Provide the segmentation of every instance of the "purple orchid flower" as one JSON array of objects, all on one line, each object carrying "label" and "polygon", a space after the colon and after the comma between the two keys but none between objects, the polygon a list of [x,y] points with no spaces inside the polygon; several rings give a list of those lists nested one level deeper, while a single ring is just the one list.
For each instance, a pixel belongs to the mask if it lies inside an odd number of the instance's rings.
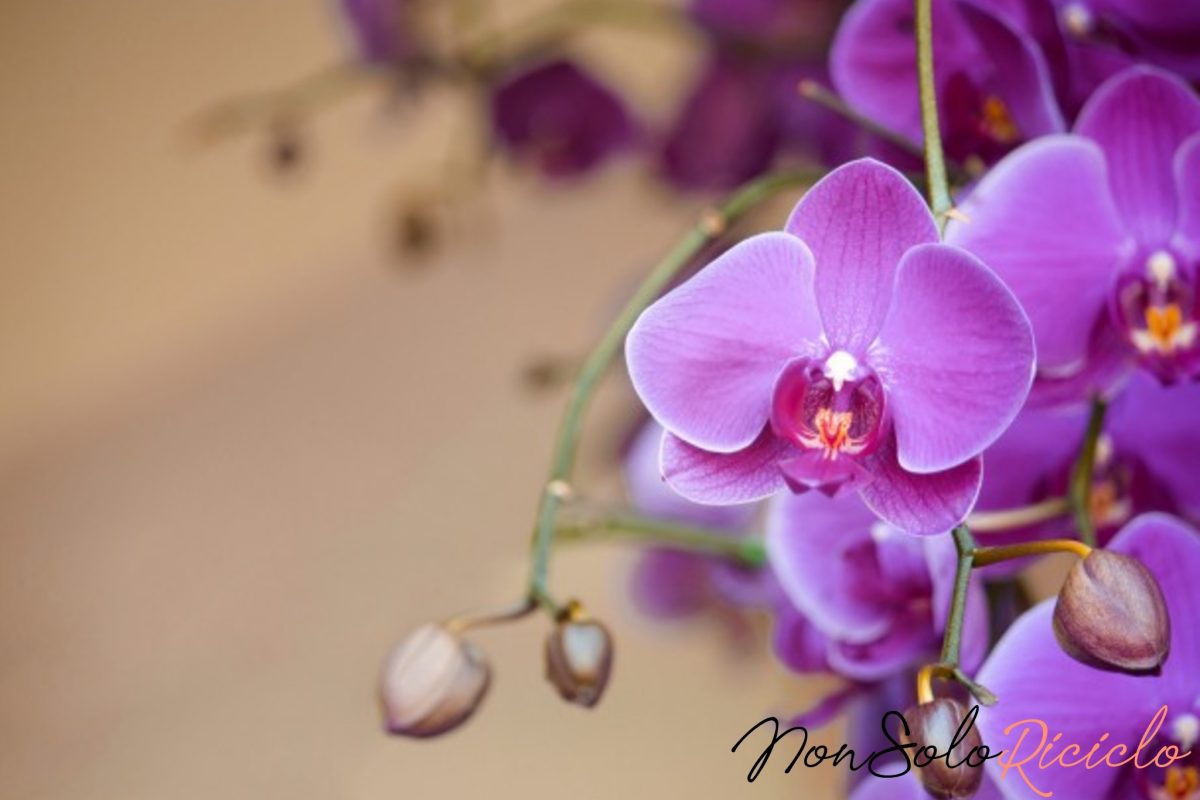
[{"label": "purple orchid flower", "polygon": [[[633,596],[640,609],[649,615],[662,618],[681,618],[717,608],[734,607],[738,608],[767,607],[779,594],[770,570],[750,571],[731,565],[728,561],[674,549],[648,549],[636,566],[633,577]],[[730,536],[744,535],[758,510],[756,505],[715,506],[692,503],[679,496],[663,483],[658,467],[658,456],[663,430],[651,421],[638,432],[624,460],[623,471],[626,493],[633,509],[648,517],[690,524],[716,531],[728,531]]]},{"label": "purple orchid flower", "polygon": [[[1167,706],[1167,715],[1141,761],[1146,763],[1163,745],[1174,744],[1192,756],[1165,769],[1099,766],[1093,769],[1061,767],[1048,757],[1048,767],[1039,769],[1037,756],[1024,764],[1024,772],[1039,791],[1063,798],[1087,797],[1091,800],[1159,800],[1163,798],[1192,800],[1200,787],[1200,750],[1196,747],[1200,730],[1200,632],[1195,623],[1200,613],[1200,593],[1196,589],[1196,578],[1200,573],[1200,534],[1172,517],[1155,513],[1134,519],[1112,542],[1110,549],[1138,558],[1153,573],[1162,588],[1172,623],[1170,654],[1159,676],[1136,676],[1087,667],[1064,654],[1051,627],[1055,600],[1048,600],[1025,614],[1002,638],[979,674],[979,680],[999,695],[1000,703],[982,710],[978,721],[986,743],[1011,752],[1002,759],[1016,763],[1036,749],[1042,735],[1039,727],[1027,722],[1030,730],[1024,742],[1017,742],[1022,729],[1020,721],[1041,720],[1047,727],[1046,743],[1055,737],[1054,753],[1076,762],[1104,735],[1098,758],[1119,743],[1127,749],[1114,757],[1118,761],[1134,751],[1160,707]],[[1002,776],[999,761],[988,761],[989,773],[1010,800],[1040,797],[1015,769]]]},{"label": "purple orchid flower", "polygon": [[[932,4],[936,83],[946,154],[961,161],[976,156],[990,164],[1023,141],[1065,129],[1047,65],[1040,49],[1020,25],[1022,7],[1019,0],[985,4],[965,0],[935,0]],[[918,141],[922,136],[913,45],[914,8],[911,0],[860,0],[846,13],[833,44],[830,60],[833,83],[845,100],[868,116]]]},{"label": "purple orchid flower", "polygon": [[952,223],[946,239],[979,255],[1002,276],[1020,299],[1032,322],[1038,345],[1039,383],[1034,392],[1038,403],[1076,399],[1108,387],[1135,359],[1166,383],[1200,374],[1199,305],[1196,301],[1200,266],[1200,98],[1177,78],[1152,68],[1135,67],[1119,75],[1100,88],[1082,111],[1073,135],[1053,136],[1025,146],[994,167],[962,205],[970,223]]},{"label": "purple orchid flower", "polygon": [[491,105],[493,127],[498,141],[518,158],[530,162],[548,177],[572,177],[588,172],[632,143],[635,137],[635,127],[620,98],[596,78],[569,60],[552,60],[506,77],[493,91]]},{"label": "purple orchid flower", "polygon": [[804,194],[782,232],[762,234],[741,242],[644,311],[627,339],[626,352],[632,382],[645,405],[665,429],[660,462],[665,479],[680,495],[697,502],[720,505],[763,499],[787,487],[798,493],[814,488],[832,494],[855,488],[873,512],[900,529],[917,533],[943,533],[964,519],[974,502],[981,479],[980,453],[1004,431],[1025,399],[1033,373],[1033,343],[1028,321],[1013,296],[987,267],[964,251],[938,243],[936,224],[917,192],[897,171],[866,158],[833,171]]},{"label": "purple orchid flower", "polygon": [[402,65],[420,56],[423,50],[422,44],[414,29],[414,19],[418,5],[410,0],[339,0],[339,7],[354,36],[361,59],[370,64],[389,66]]},{"label": "purple orchid flower", "polygon": [[[914,537],[879,521],[859,499],[851,495],[832,500],[818,493],[777,497],[770,505],[767,533],[768,558],[782,589],[793,605],[826,639],[825,660],[832,671],[857,682],[875,682],[938,657],[955,578],[957,555],[950,537]],[[970,670],[982,661],[988,637],[987,604],[980,581],[971,584],[963,635],[963,665]],[[784,663],[796,661],[796,656],[781,652]]]},{"label": "purple orchid flower", "polygon": [[[1091,497],[1091,510],[1100,543],[1106,543],[1132,516],[1151,511],[1169,512],[1200,520],[1200,487],[1194,479],[1194,455],[1200,451],[1200,384],[1165,388],[1150,376],[1137,375],[1112,403],[1098,444]],[[979,512],[1016,508],[1066,494],[1072,468],[1082,442],[1088,413],[1082,408],[1059,409],[1027,408],[985,454],[986,474],[976,508]],[[1063,519],[986,536],[989,544],[1007,544],[1039,538],[1069,535],[1070,519]],[[1007,562],[987,568],[989,574],[1008,574],[1022,562]]]}]

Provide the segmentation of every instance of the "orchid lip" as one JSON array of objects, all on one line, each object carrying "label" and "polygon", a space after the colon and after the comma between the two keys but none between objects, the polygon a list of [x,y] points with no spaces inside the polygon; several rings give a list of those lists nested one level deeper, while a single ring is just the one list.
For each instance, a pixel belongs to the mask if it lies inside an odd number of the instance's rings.
[{"label": "orchid lip", "polygon": [[1198,319],[1193,271],[1168,249],[1157,249],[1132,264],[1117,280],[1110,306],[1113,319],[1134,349],[1144,366],[1166,383],[1191,375],[1200,365],[1200,323]]}]

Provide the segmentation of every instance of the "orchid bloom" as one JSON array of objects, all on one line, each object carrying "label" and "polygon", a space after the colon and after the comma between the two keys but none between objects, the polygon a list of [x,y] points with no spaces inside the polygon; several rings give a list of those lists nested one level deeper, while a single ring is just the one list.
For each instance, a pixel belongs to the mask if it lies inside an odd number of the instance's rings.
[{"label": "orchid bloom", "polygon": [[[1138,769],[1131,763],[1116,768],[1101,763],[1097,768],[1063,767],[1050,757],[1041,769],[1037,756],[1023,765],[1027,782],[1015,768],[1003,775],[1001,759],[987,762],[991,776],[1011,800],[1048,796],[1100,800],[1192,800],[1200,796],[1200,630],[1195,623],[1200,611],[1200,596],[1195,581],[1200,572],[1200,533],[1166,514],[1149,514],[1135,519],[1114,538],[1109,549],[1139,559],[1159,581],[1172,622],[1170,653],[1159,675],[1133,675],[1085,666],[1064,653],[1054,635],[1052,620],[1055,600],[1047,600],[1022,616],[998,643],[977,677],[1001,698],[996,705],[983,708],[978,721],[985,741],[995,749],[1009,750],[1014,763],[1033,752],[1042,736],[1039,721],[1056,741],[1054,752],[1075,763],[1099,740],[1099,761],[1112,746],[1124,745],[1116,760],[1134,752],[1161,706],[1168,707],[1164,720],[1140,761],[1144,764],[1168,744],[1192,755],[1169,766]],[[1024,742],[1018,742],[1023,723],[1031,727]]]},{"label": "orchid bloom", "polygon": [[760,500],[788,487],[795,492],[817,489],[830,495],[856,489],[871,510],[903,531],[928,534],[945,532],[966,518],[983,476],[979,454],[1002,433],[1022,405],[1032,380],[1034,355],[1030,326],[1013,295],[982,262],[962,250],[939,243],[936,223],[918,193],[896,170],[865,158],[831,172],[804,195],[781,232],[760,234],[741,242],[643,312],[627,339],[626,354],[633,387],[664,429],[660,467],[667,483],[688,500],[719,505]]},{"label": "orchid bloom", "polygon": [[1181,80],[1151,67],[1134,67],[1105,83],[1083,108],[1073,134],[1048,137],[1021,147],[991,170],[961,206],[969,222],[951,223],[946,240],[972,251],[992,266],[1014,291],[1031,319],[1038,346],[1039,379],[1033,393],[1038,402],[1058,403],[1108,388],[1135,360],[1165,383],[1200,376],[1200,306],[1196,302],[1200,265],[1200,98]]}]

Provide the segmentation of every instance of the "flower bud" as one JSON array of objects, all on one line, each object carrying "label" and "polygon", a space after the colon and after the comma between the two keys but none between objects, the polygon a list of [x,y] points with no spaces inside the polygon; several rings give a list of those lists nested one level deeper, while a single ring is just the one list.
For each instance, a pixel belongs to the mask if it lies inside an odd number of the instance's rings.
[{"label": "flower bud", "polygon": [[565,700],[587,707],[592,707],[598,702],[608,682],[613,656],[612,639],[606,627],[600,623],[589,619],[567,619],[559,622],[546,640],[546,676]]},{"label": "flower bud", "polygon": [[490,684],[490,667],[479,650],[441,625],[431,623],[422,626],[405,638],[386,658],[381,678],[380,696],[386,729],[393,734],[417,737],[432,737],[447,732],[465,721],[480,704]]},{"label": "flower bud", "polygon": [[[907,710],[904,716],[910,727],[910,734],[904,738],[916,745],[912,759],[921,783],[928,793],[939,800],[954,800],[973,797],[981,785],[984,773],[982,755],[972,752],[982,747],[981,735],[974,725],[974,718],[967,720],[968,712],[959,701],[948,698],[938,698]],[[930,748],[927,754],[923,748]]]},{"label": "flower bud", "polygon": [[1088,665],[1131,672],[1156,671],[1166,658],[1170,644],[1170,620],[1161,589],[1152,574],[1135,558],[1105,550],[1094,550],[1073,566],[1061,588],[1053,617],[1053,627],[1060,646],[1067,654]]}]

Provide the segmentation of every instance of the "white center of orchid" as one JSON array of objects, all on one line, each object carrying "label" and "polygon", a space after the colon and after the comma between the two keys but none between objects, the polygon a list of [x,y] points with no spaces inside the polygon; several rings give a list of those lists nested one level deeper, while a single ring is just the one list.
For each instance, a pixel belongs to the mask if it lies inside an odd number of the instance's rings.
[{"label": "white center of orchid", "polygon": [[1176,718],[1172,726],[1172,737],[1180,746],[1184,750],[1190,750],[1200,737],[1200,719],[1195,714],[1187,713]]},{"label": "white center of orchid", "polygon": [[826,359],[823,370],[824,376],[832,382],[835,391],[841,391],[846,382],[856,379],[858,375],[858,363],[854,356],[843,350],[837,350]]},{"label": "white center of orchid", "polygon": [[1155,252],[1149,256],[1146,262],[1147,273],[1151,276],[1160,288],[1165,289],[1176,273],[1176,262],[1172,255],[1168,252],[1160,250]]},{"label": "white center of orchid", "polygon": [[1095,22],[1091,12],[1082,2],[1072,2],[1064,6],[1061,11],[1061,20],[1065,28],[1072,36],[1082,39],[1089,35]]},{"label": "white center of orchid", "polygon": [[1096,441],[1094,457],[1094,463],[1099,466],[1108,465],[1111,461],[1114,454],[1114,445],[1111,436],[1106,433],[1101,433]]},{"label": "white center of orchid", "polygon": [[877,521],[871,525],[870,534],[873,541],[877,543],[881,543],[892,537],[895,533],[895,529],[889,525],[881,521]]}]

